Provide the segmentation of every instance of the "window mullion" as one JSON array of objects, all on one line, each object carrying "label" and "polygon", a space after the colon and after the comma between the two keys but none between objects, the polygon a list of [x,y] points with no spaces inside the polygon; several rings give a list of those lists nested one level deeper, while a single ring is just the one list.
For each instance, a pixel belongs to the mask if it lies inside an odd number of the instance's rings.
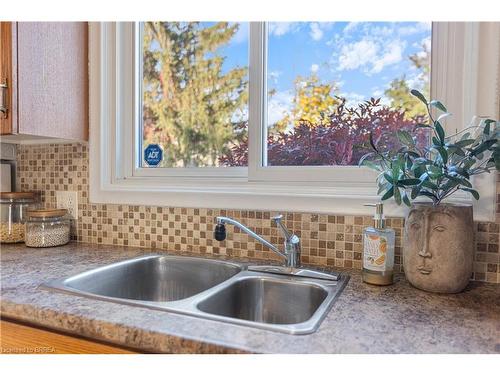
[{"label": "window mullion", "polygon": [[264,154],[265,146],[264,141],[266,137],[265,130],[265,126],[267,113],[266,108],[266,57],[267,53],[266,40],[266,22],[250,22],[250,29],[249,60],[249,110],[248,131],[249,143],[248,166],[248,180],[255,180],[257,169],[264,164]]}]

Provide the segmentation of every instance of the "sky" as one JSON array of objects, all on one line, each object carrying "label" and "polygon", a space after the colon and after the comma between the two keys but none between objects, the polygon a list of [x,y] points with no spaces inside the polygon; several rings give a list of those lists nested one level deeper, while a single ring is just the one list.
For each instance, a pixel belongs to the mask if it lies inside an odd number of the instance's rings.
[{"label": "sky", "polygon": [[[431,23],[415,22],[390,23],[389,22],[280,22],[268,24],[268,89],[275,89],[276,93],[268,102],[268,122],[271,124],[281,118],[284,112],[290,109],[293,96],[294,80],[298,75],[308,76],[314,73],[323,81],[335,84],[342,96],[346,97],[350,105],[372,97],[381,97],[391,81],[404,75],[411,88],[419,88],[418,72],[408,58],[412,54],[420,52],[424,43],[430,48],[431,32]],[[226,56],[224,69],[248,65],[248,23],[241,23],[230,44],[219,51]]]}]

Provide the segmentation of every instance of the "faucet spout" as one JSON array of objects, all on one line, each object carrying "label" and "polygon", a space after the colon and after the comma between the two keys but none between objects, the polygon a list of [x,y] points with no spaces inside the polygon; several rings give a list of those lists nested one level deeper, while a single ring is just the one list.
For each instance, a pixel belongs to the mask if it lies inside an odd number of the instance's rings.
[{"label": "faucet spout", "polygon": [[275,246],[257,234],[253,231],[237,221],[228,217],[217,217],[216,219],[218,225],[230,224],[235,226],[249,235],[256,240],[276,253],[282,257],[286,259],[286,256]]},{"label": "faucet spout", "polygon": [[221,241],[225,239],[225,224],[230,224],[235,226],[247,234],[285,259],[285,263],[286,267],[291,267],[293,268],[300,267],[300,241],[299,237],[289,231],[288,230],[281,221],[282,217],[283,216],[279,215],[272,219],[281,230],[285,238],[284,244],[285,246],[284,252],[281,251],[275,246],[239,222],[231,218],[221,216],[216,218],[215,239]]}]

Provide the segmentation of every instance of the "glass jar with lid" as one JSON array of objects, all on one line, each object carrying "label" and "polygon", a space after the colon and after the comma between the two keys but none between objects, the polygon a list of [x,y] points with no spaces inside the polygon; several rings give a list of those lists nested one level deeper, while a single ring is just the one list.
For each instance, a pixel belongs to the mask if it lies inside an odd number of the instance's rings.
[{"label": "glass jar with lid", "polygon": [[0,243],[15,243],[24,242],[25,236],[25,224],[27,211],[36,208],[36,195],[32,192],[0,192]]},{"label": "glass jar with lid", "polygon": [[41,209],[28,212],[28,219],[26,222],[26,234],[25,242],[27,247],[49,247],[65,245],[70,241],[70,220],[65,209]]}]

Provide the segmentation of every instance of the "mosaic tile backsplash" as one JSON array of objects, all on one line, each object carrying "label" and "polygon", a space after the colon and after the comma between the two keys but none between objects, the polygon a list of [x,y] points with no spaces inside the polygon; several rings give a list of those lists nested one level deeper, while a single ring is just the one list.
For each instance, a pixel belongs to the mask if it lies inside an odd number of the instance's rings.
[{"label": "mosaic tile backsplash", "polygon": [[[269,218],[277,212],[171,207],[101,204],[89,203],[89,177],[88,146],[79,144],[55,145],[22,145],[17,148],[17,189],[25,191],[40,191],[43,204],[47,207],[55,207],[57,190],[72,190],[78,192],[78,218],[73,229],[73,238],[81,242],[165,249],[203,254],[207,253],[256,259],[279,259],[273,252],[264,248],[233,227],[228,230],[227,239],[219,244],[212,236],[215,217],[220,215],[229,216],[241,221],[274,243],[279,243],[283,240]],[[302,238],[302,263],[313,265],[327,265],[360,269],[362,253],[362,229],[373,222],[371,216],[328,215],[324,214],[283,212],[286,218],[285,224]],[[497,198],[497,211],[496,222],[475,222],[475,258],[473,279],[500,284],[500,259],[499,248],[500,226],[500,199]],[[396,270],[401,271],[402,236],[404,220],[400,218],[388,218],[387,224],[396,231]],[[500,177],[497,183],[497,191],[500,195]]]}]

